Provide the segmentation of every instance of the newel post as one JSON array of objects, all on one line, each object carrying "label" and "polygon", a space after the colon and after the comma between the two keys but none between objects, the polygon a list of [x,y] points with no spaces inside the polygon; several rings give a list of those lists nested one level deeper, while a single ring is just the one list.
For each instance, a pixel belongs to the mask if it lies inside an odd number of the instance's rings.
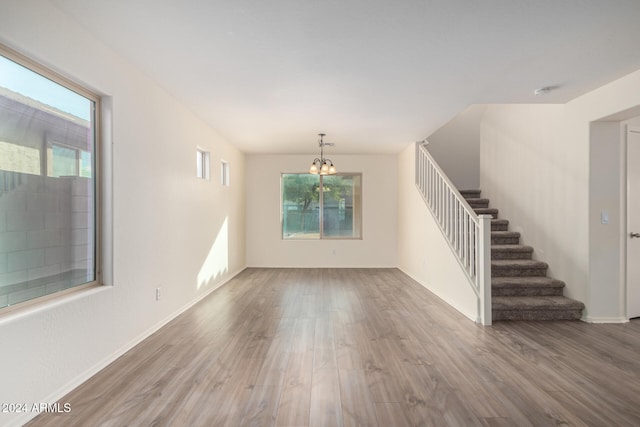
[{"label": "newel post", "polygon": [[492,325],[491,283],[491,215],[479,215],[479,230],[478,253],[478,267],[479,301],[479,314],[481,325]]}]

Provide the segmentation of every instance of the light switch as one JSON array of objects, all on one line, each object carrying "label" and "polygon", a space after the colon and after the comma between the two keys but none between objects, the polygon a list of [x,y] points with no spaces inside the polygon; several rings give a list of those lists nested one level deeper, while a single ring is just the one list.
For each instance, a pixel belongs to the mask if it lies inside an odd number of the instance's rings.
[{"label": "light switch", "polygon": [[601,212],[601,223],[604,224],[608,224],[609,222],[609,216],[608,212],[603,212],[605,211]]}]

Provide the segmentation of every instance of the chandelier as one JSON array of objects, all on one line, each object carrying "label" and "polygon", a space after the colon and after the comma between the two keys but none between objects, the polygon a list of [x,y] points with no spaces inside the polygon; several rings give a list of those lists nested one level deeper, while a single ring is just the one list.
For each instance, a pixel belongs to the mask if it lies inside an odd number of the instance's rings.
[{"label": "chandelier", "polygon": [[337,173],[337,171],[331,160],[324,158],[323,150],[324,146],[334,146],[334,143],[329,143],[322,141],[325,135],[324,133],[320,133],[319,145],[320,149],[320,158],[315,158],[310,167],[309,172],[310,174],[329,175],[333,175]]}]

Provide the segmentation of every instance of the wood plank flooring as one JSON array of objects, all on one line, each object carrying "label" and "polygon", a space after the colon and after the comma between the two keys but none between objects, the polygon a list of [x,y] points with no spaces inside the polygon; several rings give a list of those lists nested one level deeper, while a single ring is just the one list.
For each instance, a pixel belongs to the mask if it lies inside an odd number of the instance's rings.
[{"label": "wood plank flooring", "polygon": [[247,269],[59,401],[72,405],[70,414],[41,414],[29,426],[483,426],[640,426],[640,322],[605,326],[580,322],[499,322],[491,327],[481,327],[464,317],[397,269]]}]

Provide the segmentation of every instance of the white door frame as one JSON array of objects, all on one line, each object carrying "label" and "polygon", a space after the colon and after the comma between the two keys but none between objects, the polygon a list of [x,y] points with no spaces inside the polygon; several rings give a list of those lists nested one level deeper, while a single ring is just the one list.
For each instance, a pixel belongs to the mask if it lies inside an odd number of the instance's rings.
[{"label": "white door frame", "polygon": [[[640,277],[638,277],[637,260],[634,262],[630,260],[629,247],[632,241],[630,235],[631,232],[640,232],[640,228],[637,221],[634,227],[639,229],[632,229],[629,212],[630,208],[630,200],[629,147],[629,137],[631,133],[640,135],[640,127],[634,126],[627,126],[625,134],[625,141],[624,154],[625,160],[624,165],[625,171],[624,175],[625,181],[625,196],[624,201],[625,205],[624,214],[626,218],[624,238],[625,238],[625,253],[624,257],[625,267],[625,283],[626,315],[627,319],[640,316],[640,307],[638,307],[638,298],[640,298],[640,291],[639,287]],[[630,287],[631,280],[634,280],[634,288]],[[634,243],[640,244],[640,238]],[[631,295],[635,296],[636,300],[632,300]],[[632,270],[633,266],[637,267]]]}]

